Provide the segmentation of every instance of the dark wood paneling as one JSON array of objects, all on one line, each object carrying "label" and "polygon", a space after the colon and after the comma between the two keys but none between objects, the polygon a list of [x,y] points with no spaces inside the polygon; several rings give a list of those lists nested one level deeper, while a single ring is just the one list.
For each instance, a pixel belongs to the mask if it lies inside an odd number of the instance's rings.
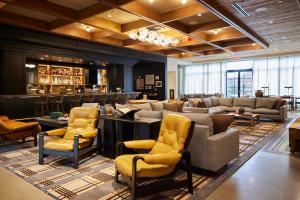
[{"label": "dark wood paneling", "polygon": [[109,86],[109,90],[113,92],[115,92],[117,87],[124,89],[124,69],[123,65],[119,65],[115,64],[113,65],[109,65],[108,68]]},{"label": "dark wood paneling", "polygon": [[26,83],[25,68],[26,58],[24,54],[24,52],[12,51],[3,51],[2,53],[1,80],[1,85],[0,94],[25,94],[26,92]]},{"label": "dark wood paneling", "polygon": [[[139,62],[133,66],[133,90],[136,91],[144,93],[153,93],[157,92],[157,96],[148,96],[149,99],[162,100],[166,98],[166,72],[166,68],[165,63],[155,62]],[[145,75],[151,75],[149,74],[154,74],[155,76],[159,76],[159,81],[162,81],[162,87],[155,88],[150,90],[136,90],[136,80],[140,75],[140,77],[145,79]]]}]

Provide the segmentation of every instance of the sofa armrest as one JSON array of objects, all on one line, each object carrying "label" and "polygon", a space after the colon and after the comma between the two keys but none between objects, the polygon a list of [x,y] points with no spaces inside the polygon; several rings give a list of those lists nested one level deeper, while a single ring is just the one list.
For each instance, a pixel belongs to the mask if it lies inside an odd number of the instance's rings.
[{"label": "sofa armrest", "polygon": [[239,142],[239,130],[237,129],[231,128],[226,131],[227,132],[222,132],[214,135],[208,138],[208,141],[209,145],[215,145],[219,143],[221,146],[227,142],[230,143],[234,142],[237,143]]},{"label": "sofa armrest", "polygon": [[209,111],[209,109],[207,108],[191,107],[183,107],[183,112],[192,113],[208,113]]},{"label": "sofa armrest", "polygon": [[149,118],[154,119],[162,119],[162,111],[151,111],[145,110],[141,110],[137,112],[136,112],[134,116],[135,119]]},{"label": "sofa armrest", "polygon": [[281,106],[279,110],[280,119],[282,122],[286,120],[287,118],[287,114],[288,110],[286,105],[282,106]]}]

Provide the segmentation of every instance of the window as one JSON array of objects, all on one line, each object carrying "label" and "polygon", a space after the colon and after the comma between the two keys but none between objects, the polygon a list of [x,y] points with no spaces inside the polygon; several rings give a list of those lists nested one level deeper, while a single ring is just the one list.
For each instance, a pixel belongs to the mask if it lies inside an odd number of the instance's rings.
[{"label": "window", "polygon": [[[294,95],[300,97],[300,55],[292,56],[274,57],[249,60],[244,60],[225,62],[204,63],[192,65],[182,66],[179,67],[179,94],[204,93],[208,94],[221,93],[231,96],[246,96],[250,95],[254,96],[256,90],[263,90],[265,95]],[[249,70],[248,73],[236,73],[228,74],[227,71],[234,71]],[[293,88],[286,89],[291,86]]]}]

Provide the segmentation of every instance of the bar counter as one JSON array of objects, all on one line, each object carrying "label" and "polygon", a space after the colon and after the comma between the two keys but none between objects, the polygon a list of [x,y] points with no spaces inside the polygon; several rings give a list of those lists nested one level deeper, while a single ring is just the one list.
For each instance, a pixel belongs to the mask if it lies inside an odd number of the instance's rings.
[{"label": "bar counter", "polygon": [[[117,98],[119,94],[126,95],[128,99],[134,99],[141,94],[138,92],[128,92],[122,93],[111,92],[107,93],[87,93],[65,94],[44,94],[28,95],[0,95],[0,115],[5,115],[12,119],[27,118],[35,117],[35,111],[36,103],[43,97],[48,97],[49,100],[54,97],[63,95],[64,97],[63,99],[64,111],[68,113],[71,106],[71,98],[75,96],[83,96],[94,95],[96,99],[92,102],[99,103],[97,100],[100,95],[105,96],[109,95],[113,98]],[[51,113],[51,106],[49,102],[48,106]],[[85,102],[82,98],[81,103]]]}]

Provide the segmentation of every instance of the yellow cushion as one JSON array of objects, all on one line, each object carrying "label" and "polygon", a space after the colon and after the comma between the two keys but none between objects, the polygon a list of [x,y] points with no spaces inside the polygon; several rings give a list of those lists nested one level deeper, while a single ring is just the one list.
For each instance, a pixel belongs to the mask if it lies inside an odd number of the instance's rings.
[{"label": "yellow cushion", "polygon": [[[58,140],[53,140],[49,141],[44,144],[44,148],[47,149],[59,151],[72,151],[73,149],[74,140],[64,139],[56,139]],[[91,144],[93,140],[84,138],[79,138],[79,149],[82,149],[87,147]]]},{"label": "yellow cushion", "polygon": [[[148,164],[146,163],[142,160],[138,160],[137,165],[137,174],[136,174],[138,178],[155,178],[164,176],[169,174],[173,172],[175,166],[171,165],[153,164]],[[133,155],[135,154],[131,154],[129,155],[123,155],[119,156],[115,159],[115,163],[116,167],[120,174],[124,175],[122,176],[132,177],[132,163],[133,157],[137,155],[143,157],[147,155],[148,154],[139,154]]]},{"label": "yellow cushion", "polygon": [[149,140],[136,140],[124,142],[124,145],[127,147],[125,148],[141,149],[151,149],[154,145],[156,142],[157,141],[153,140],[147,139]]}]

